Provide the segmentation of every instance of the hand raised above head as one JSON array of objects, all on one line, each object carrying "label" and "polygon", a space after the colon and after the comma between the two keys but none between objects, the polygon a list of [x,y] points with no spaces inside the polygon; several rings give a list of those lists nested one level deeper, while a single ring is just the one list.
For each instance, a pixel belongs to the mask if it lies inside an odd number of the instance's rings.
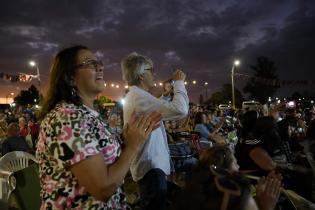
[{"label": "hand raised above head", "polygon": [[124,127],[123,133],[125,141],[126,147],[130,147],[136,150],[140,149],[148,138],[151,132],[155,129],[159,127],[162,116],[161,114],[157,112],[153,112],[146,114],[138,116],[136,116],[135,112],[133,112],[128,122]]},{"label": "hand raised above head", "polygon": [[173,76],[173,80],[176,80],[174,81],[179,80],[185,81],[186,77],[186,74],[181,70],[177,69],[174,73]]}]

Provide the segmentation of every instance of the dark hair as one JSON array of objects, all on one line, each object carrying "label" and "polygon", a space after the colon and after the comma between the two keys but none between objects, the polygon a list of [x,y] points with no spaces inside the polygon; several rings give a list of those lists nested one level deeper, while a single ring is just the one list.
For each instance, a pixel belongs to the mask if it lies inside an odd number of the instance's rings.
[{"label": "dark hair", "polygon": [[[179,209],[194,210],[196,209],[201,210],[216,210],[220,209],[224,196],[223,192],[219,191],[216,186],[214,179],[214,175],[212,175],[208,167],[208,170],[203,170],[196,172],[193,176],[188,182],[185,188],[176,196],[174,204],[171,210],[181,210]],[[240,188],[241,194],[238,196],[230,195],[227,210],[243,210],[247,204],[250,196],[250,182],[245,177],[240,174],[232,174],[229,176],[224,177],[231,180],[236,183]]]},{"label": "dark hair", "polygon": [[243,131],[247,133],[248,132],[252,132],[255,126],[255,124],[257,120],[258,116],[256,115],[258,115],[257,111],[255,111],[251,110],[253,111],[248,111],[242,115],[241,120]]},{"label": "dark hair", "polygon": [[197,112],[195,116],[195,125],[198,124],[202,124],[203,122],[203,115],[206,113],[202,112]]},{"label": "dark hair", "polygon": [[81,99],[76,93],[76,87],[72,83],[73,79],[75,75],[77,56],[80,50],[88,50],[88,48],[82,45],[78,45],[72,47],[66,48],[60,51],[55,57],[52,63],[50,71],[50,78],[48,91],[43,103],[41,110],[39,114],[40,119],[43,119],[47,113],[51,111],[56,105],[58,103],[63,100],[67,102],[72,103],[78,105],[82,103]]},{"label": "dark hair", "polygon": [[269,116],[265,116],[263,117],[259,117],[256,122],[255,125],[254,130],[254,134],[258,139],[258,137],[263,135],[267,132],[269,131],[277,128],[276,122],[273,117]]},{"label": "dark hair", "polygon": [[215,165],[221,168],[223,168],[229,170],[231,167],[233,160],[233,154],[230,149],[226,146],[215,146],[211,148],[206,149],[208,150],[203,151],[200,157],[200,161],[199,163],[200,167],[205,168],[209,168],[210,165]]}]

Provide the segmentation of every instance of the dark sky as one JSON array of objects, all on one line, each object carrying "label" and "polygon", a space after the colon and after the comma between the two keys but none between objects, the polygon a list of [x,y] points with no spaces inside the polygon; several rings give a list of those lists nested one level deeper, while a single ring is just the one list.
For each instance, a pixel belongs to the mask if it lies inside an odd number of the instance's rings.
[{"label": "dark sky", "polygon": [[[99,55],[105,63],[105,81],[122,84],[119,62],[122,57],[133,51],[146,55],[152,58],[155,63],[158,81],[168,77],[173,67],[182,67],[188,75],[188,81],[197,80],[198,84],[194,86],[187,85],[192,100],[197,101],[200,93],[206,93],[202,85],[206,80],[209,84],[208,96],[212,92],[217,91],[225,83],[229,83],[229,74],[234,59],[239,58],[242,62],[237,72],[252,75],[249,66],[255,63],[255,57],[263,55],[276,62],[280,79],[285,80],[306,79],[315,80],[315,0],[168,0],[133,1],[107,0],[11,0],[1,2],[0,13],[0,72],[12,73],[17,72],[33,73],[34,69],[28,67],[28,60],[33,59],[38,63],[43,82],[41,87],[43,90],[48,78],[50,62],[55,53],[62,48],[76,44],[86,45]],[[0,97],[4,97],[9,92],[19,93],[19,89],[26,89],[30,84],[12,83],[0,80]],[[107,88],[105,94],[117,98],[122,95],[122,90]],[[302,90],[298,87],[290,89],[286,87],[279,90],[280,95],[289,94],[296,89]],[[241,89],[246,80],[238,78],[235,85]],[[303,89],[313,90],[315,86],[304,86]]]}]

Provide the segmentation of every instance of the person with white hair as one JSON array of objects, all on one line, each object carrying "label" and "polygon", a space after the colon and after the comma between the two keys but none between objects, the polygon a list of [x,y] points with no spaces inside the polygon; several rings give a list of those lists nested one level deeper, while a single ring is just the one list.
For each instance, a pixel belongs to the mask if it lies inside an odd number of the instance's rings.
[{"label": "person with white hair", "polygon": [[[122,76],[124,80],[130,87],[125,99],[125,103],[123,107],[124,115],[124,123],[127,123],[133,111],[137,114],[145,114],[154,110],[162,114],[162,120],[176,120],[181,119],[187,116],[189,107],[189,101],[184,83],[186,76],[184,72],[178,69],[174,73],[172,77],[174,81],[174,95],[172,101],[167,101],[156,97],[149,93],[154,86],[154,77],[153,64],[152,60],[145,56],[135,53],[131,53],[122,60],[121,64],[122,72]],[[133,160],[130,168],[133,179],[138,183],[140,191],[140,204],[143,209],[166,209],[166,200],[167,184],[166,175],[170,175],[170,157],[165,128],[161,121],[160,127],[152,132],[141,151]]]}]

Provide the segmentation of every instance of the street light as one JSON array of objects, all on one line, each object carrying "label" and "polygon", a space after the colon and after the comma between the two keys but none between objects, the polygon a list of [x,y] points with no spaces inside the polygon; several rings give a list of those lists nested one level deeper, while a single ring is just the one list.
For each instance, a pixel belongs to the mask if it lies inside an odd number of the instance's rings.
[{"label": "street light", "polygon": [[206,82],[204,83],[205,87],[205,100],[207,100],[208,96],[207,90],[209,90],[207,88],[208,82]]},{"label": "street light", "polygon": [[235,108],[235,100],[234,85],[234,73],[236,66],[239,66],[240,65],[240,61],[239,60],[235,60],[232,67],[231,73],[231,77],[232,93],[232,106],[234,110]]},{"label": "street light", "polygon": [[31,67],[36,67],[36,77],[38,81],[38,84],[40,90],[40,85],[41,81],[40,83],[40,77],[39,68],[35,61],[30,61],[29,64]]}]

